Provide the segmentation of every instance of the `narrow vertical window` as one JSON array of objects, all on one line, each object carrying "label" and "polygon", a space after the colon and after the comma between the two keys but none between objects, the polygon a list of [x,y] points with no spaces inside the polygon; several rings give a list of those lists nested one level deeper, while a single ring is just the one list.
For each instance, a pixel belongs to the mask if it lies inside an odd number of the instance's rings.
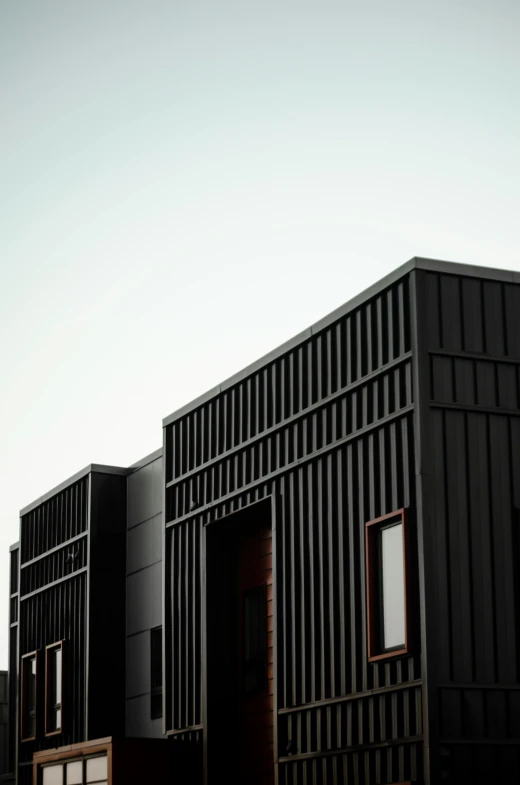
[{"label": "narrow vertical window", "polygon": [[243,651],[242,660],[244,693],[251,693],[267,689],[267,601],[266,586],[262,585],[243,592],[243,617],[242,621],[243,637]]},{"label": "narrow vertical window", "polygon": [[162,627],[159,626],[151,630],[151,719],[158,719],[162,717]]},{"label": "narrow vertical window", "polygon": [[45,731],[46,735],[61,733],[63,720],[62,711],[63,667],[63,642],[50,645],[46,649],[46,696],[45,719]]},{"label": "narrow vertical window", "polygon": [[36,721],[37,699],[37,652],[33,652],[22,656],[21,701],[22,708],[21,715],[21,741],[36,739]]},{"label": "narrow vertical window", "polygon": [[372,661],[408,653],[407,544],[406,510],[399,511],[366,523],[366,570],[367,602],[368,658]]}]

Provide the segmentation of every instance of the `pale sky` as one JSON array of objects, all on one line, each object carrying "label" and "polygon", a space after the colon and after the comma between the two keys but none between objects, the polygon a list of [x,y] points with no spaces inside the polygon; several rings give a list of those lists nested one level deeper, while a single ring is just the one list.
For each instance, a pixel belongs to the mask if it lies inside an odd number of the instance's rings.
[{"label": "pale sky", "polygon": [[8,545],[18,539],[19,509],[91,462],[128,466],[162,444],[162,418],[332,310],[414,255],[520,270],[520,3],[516,0],[368,0],[364,2],[317,0],[0,0],[0,352],[2,372],[0,420],[0,669],[7,667]]}]

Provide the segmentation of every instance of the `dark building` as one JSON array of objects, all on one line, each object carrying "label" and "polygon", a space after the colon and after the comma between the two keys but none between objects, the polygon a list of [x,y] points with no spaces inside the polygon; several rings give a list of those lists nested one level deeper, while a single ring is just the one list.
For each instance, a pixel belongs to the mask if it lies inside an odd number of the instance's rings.
[{"label": "dark building", "polygon": [[0,782],[3,775],[6,774],[8,767],[8,671],[0,671]]},{"label": "dark building", "polygon": [[10,674],[12,763],[20,785],[229,782],[256,785],[358,785],[517,782],[520,777],[520,519],[520,274],[415,258],[324,319],[163,421],[163,448],[129,469],[92,465],[21,512],[20,544],[12,549]]}]

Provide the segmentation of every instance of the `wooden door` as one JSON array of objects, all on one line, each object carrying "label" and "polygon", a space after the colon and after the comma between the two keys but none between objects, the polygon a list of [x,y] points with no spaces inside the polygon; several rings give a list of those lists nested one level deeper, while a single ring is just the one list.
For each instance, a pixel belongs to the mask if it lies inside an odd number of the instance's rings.
[{"label": "wooden door", "polygon": [[238,668],[240,776],[243,785],[272,785],[274,781],[273,706],[274,685],[273,670],[272,534],[270,526],[257,527],[241,536],[238,545],[238,653]]}]

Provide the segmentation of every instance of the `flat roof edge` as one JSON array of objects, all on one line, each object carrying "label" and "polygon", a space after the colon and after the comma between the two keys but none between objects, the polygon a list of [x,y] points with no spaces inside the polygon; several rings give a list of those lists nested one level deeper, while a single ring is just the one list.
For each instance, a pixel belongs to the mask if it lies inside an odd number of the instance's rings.
[{"label": "flat roof edge", "polygon": [[129,468],[98,464],[90,464],[85,467],[56,486],[28,505],[21,509],[19,515],[22,517],[63,490],[77,482],[90,473],[97,473],[117,475],[123,475],[125,476],[129,474]]},{"label": "flat roof edge", "polygon": [[227,379],[176,410],[162,420],[163,428],[201,405],[276,359],[292,348],[302,343],[314,334],[318,333],[384,290],[415,269],[469,277],[485,278],[491,280],[520,283],[520,272],[511,271],[455,262],[432,259],[425,257],[415,256],[355,296],[309,327],[236,373]]},{"label": "flat roof edge", "polygon": [[19,541],[17,541],[9,546],[9,552],[12,552],[19,549],[20,545]]},{"label": "flat roof edge", "polygon": [[190,411],[196,408],[253,373],[302,343],[317,333],[336,321],[410,272],[415,266],[415,257],[391,272],[310,326],[251,363],[221,383],[181,407],[163,419],[163,428]]},{"label": "flat roof edge", "polygon": [[459,275],[469,277],[475,277],[506,282],[520,282],[520,272],[513,271],[496,268],[490,268],[482,266],[466,264],[455,262],[431,259],[424,257],[416,257],[414,261],[417,269],[454,275]]},{"label": "flat roof edge", "polygon": [[129,468],[129,473],[132,473],[141,468],[149,464],[162,457],[163,452],[163,448],[161,447],[156,450],[132,464]]}]

